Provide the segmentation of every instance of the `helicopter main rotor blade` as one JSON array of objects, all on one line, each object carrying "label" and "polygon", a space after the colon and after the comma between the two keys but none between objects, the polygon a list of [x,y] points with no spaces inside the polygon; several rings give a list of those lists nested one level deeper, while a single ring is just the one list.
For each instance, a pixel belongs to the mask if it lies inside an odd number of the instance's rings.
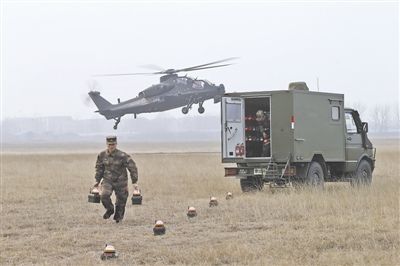
[{"label": "helicopter main rotor blade", "polygon": [[212,62],[204,64],[194,66],[181,69],[174,70],[176,71],[174,72],[190,71],[191,69],[200,68],[211,65],[225,62],[233,60],[238,59],[238,57],[230,57],[232,58],[228,58]]},{"label": "helicopter main rotor blade", "polygon": [[238,59],[238,57],[230,57],[232,58],[228,58],[208,63],[194,66],[180,69],[168,69],[166,70],[156,65],[143,65],[142,67],[152,68],[154,69],[161,70],[156,72],[136,73],[132,73],[110,74],[104,74],[92,75],[97,77],[102,76],[120,76],[139,75],[155,75],[162,74],[160,75],[168,74],[166,75],[182,72],[192,71],[205,69],[212,68],[222,67],[231,65],[233,64],[226,64],[218,65],[214,65],[217,64],[229,61],[236,59]]},{"label": "helicopter main rotor blade", "polygon": [[165,71],[165,69],[157,65],[151,64],[147,64],[143,65],[139,65],[139,67],[145,68],[153,70],[161,71]]},{"label": "helicopter main rotor blade", "polygon": [[150,72],[145,73],[130,73],[114,74],[102,74],[92,75],[97,77],[106,76],[120,76],[137,75],[148,75],[159,74],[159,72]]},{"label": "helicopter main rotor blade", "polygon": [[234,65],[232,64],[221,64],[223,65],[208,66],[204,67],[200,67],[188,69],[185,70],[185,72],[200,70],[208,69],[213,68],[223,67],[225,66]]}]

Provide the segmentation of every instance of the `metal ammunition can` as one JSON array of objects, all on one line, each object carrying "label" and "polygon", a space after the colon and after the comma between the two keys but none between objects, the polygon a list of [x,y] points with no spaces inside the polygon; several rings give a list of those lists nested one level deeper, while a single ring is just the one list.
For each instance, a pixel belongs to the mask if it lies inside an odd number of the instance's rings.
[{"label": "metal ammunition can", "polygon": [[142,196],[140,195],[133,195],[131,199],[132,201],[132,205],[141,205],[142,203]]},{"label": "metal ammunition can", "polygon": [[166,228],[164,226],[160,227],[157,226],[153,228],[153,231],[154,235],[161,235],[165,234],[166,230]]},{"label": "metal ammunition can", "polygon": [[89,194],[88,197],[88,202],[93,203],[100,203],[100,195],[96,193],[97,194]]}]

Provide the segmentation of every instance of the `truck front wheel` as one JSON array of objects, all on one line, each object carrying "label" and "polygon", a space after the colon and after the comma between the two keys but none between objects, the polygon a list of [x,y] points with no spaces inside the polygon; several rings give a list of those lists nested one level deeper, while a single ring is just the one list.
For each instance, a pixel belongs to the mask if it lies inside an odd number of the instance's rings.
[{"label": "truck front wheel", "polygon": [[240,179],[240,183],[242,191],[243,192],[255,192],[261,190],[262,190],[263,186],[264,186],[264,182],[260,177],[250,176],[245,179]]},{"label": "truck front wheel", "polygon": [[324,184],[324,172],[322,167],[319,162],[313,161],[315,162],[311,162],[307,175],[306,180],[307,185],[314,187],[321,188],[323,188]]},{"label": "truck front wheel", "polygon": [[361,160],[356,171],[355,171],[351,180],[351,182],[350,180],[352,186],[363,186],[370,185],[372,181],[372,171],[370,163],[365,160]]}]

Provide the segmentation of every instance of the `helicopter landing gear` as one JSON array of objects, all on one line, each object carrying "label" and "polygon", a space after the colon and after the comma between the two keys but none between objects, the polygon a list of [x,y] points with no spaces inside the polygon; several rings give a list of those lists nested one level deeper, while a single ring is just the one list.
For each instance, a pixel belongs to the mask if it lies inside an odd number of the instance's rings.
[{"label": "helicopter landing gear", "polygon": [[205,110],[203,106],[202,107],[203,103],[201,101],[199,104],[198,112],[201,114],[203,114]]},{"label": "helicopter landing gear", "polygon": [[187,107],[183,107],[182,109],[182,113],[185,114],[187,114],[189,110],[189,108]]},{"label": "helicopter landing gear", "polygon": [[190,99],[190,100],[187,106],[186,106],[182,108],[182,112],[183,114],[187,114],[189,111],[190,108],[191,110],[193,103],[194,103],[192,99]]},{"label": "helicopter landing gear", "polygon": [[115,122],[115,125],[113,127],[114,130],[117,130],[118,124],[120,123],[121,119],[121,117],[117,117],[119,118],[114,118]]}]

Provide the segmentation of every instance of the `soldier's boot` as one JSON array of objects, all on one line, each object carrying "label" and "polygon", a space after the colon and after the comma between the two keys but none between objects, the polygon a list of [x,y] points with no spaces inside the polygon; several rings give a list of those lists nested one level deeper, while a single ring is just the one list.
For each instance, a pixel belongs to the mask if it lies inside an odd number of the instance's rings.
[{"label": "soldier's boot", "polygon": [[106,212],[104,213],[103,218],[106,219],[110,218],[113,213],[114,215],[114,205],[113,205],[111,200],[110,195],[101,194],[101,201],[104,207],[106,208]]},{"label": "soldier's boot", "polygon": [[113,213],[114,215],[114,209],[106,209],[108,210],[104,213],[103,218],[106,219],[110,218]]},{"label": "soldier's boot", "polygon": [[113,218],[116,222],[117,223],[118,223],[124,218],[125,206],[120,205],[116,205],[114,218]]}]

